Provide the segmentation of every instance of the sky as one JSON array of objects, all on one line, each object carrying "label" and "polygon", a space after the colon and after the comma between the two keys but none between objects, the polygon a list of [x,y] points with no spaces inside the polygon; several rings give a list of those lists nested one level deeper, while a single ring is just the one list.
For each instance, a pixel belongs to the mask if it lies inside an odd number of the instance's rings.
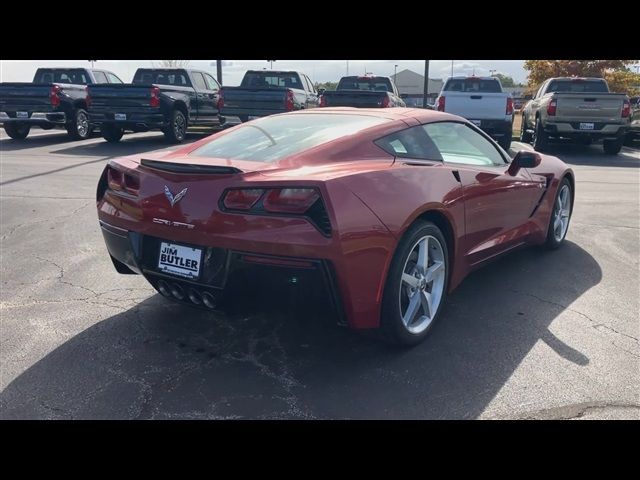
[{"label": "sky", "polygon": [[[479,76],[500,73],[510,76],[517,82],[526,82],[526,72],[523,68],[524,60],[453,60],[453,75],[474,74]],[[340,77],[347,74],[347,60],[323,60],[319,61],[299,60],[275,60],[272,69],[297,70],[304,72],[315,82],[337,81]],[[91,67],[89,61],[56,61],[48,60],[10,61],[0,60],[0,82],[31,82],[37,67]],[[394,74],[395,64],[398,72],[407,69],[424,74],[424,60],[348,60],[348,73],[352,75],[370,73],[377,75],[389,76]],[[265,60],[223,60],[223,84],[233,86],[239,84],[245,71],[251,69],[269,69],[271,65]],[[112,71],[125,82],[130,82],[136,69],[140,67],[153,67],[154,61],[147,60],[98,60],[93,67]],[[430,64],[429,78],[445,78],[451,75],[451,60],[432,60]],[[215,77],[216,67],[216,60],[191,60],[188,66],[211,72]]]}]

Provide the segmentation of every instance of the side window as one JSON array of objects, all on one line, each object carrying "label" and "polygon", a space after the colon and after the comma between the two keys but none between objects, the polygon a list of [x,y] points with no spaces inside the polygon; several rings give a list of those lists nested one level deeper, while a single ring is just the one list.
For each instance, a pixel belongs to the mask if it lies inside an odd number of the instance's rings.
[{"label": "side window", "polygon": [[221,87],[218,83],[211,75],[204,73],[203,75],[206,83],[207,85],[208,90],[217,90]]},{"label": "side window", "polygon": [[479,133],[466,124],[450,122],[429,123],[422,127],[436,146],[445,162],[450,163],[484,166],[505,166],[506,163],[502,155],[492,143]]},{"label": "side window", "polygon": [[94,71],[93,74],[95,78],[96,83],[108,83],[106,75],[102,72],[98,71]]},{"label": "side window", "polygon": [[313,85],[313,84],[309,78],[305,75],[305,78],[307,82],[308,86],[308,91],[311,93],[316,93],[316,91]]},{"label": "side window", "polygon": [[415,126],[392,134],[375,141],[378,146],[392,155],[403,158],[421,159],[428,160],[442,161],[442,157],[436,146],[426,133],[422,126]]},{"label": "side window", "polygon": [[536,99],[541,97],[546,84],[546,82],[544,82],[539,89],[534,98],[536,98]]},{"label": "side window", "polygon": [[206,90],[208,89],[202,74],[198,72],[192,72],[192,77],[194,82],[194,86],[199,90]]},{"label": "side window", "polygon": [[109,83],[123,83],[121,79],[114,74],[110,72],[107,72],[107,75]]}]

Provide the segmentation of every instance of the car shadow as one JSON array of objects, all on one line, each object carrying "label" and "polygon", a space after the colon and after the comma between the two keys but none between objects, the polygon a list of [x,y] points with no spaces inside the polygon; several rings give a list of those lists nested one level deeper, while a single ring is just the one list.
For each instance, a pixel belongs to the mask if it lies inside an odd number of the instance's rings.
[{"label": "car shadow", "polygon": [[0,418],[395,418],[452,418],[457,419],[478,418],[539,340],[547,344],[564,361],[583,367],[590,361],[575,345],[568,345],[550,333],[550,324],[585,292],[600,282],[603,273],[595,259],[578,245],[568,241],[562,248],[550,252],[535,248],[518,251],[472,274],[449,298],[439,323],[435,325],[427,341],[411,349],[393,348],[371,338],[334,326],[335,318],[311,303],[295,304],[276,299],[268,287],[261,291],[236,290],[236,310],[222,316],[174,304],[155,294],[133,308],[99,322],[64,343],[11,381],[0,394]]},{"label": "car shadow", "polygon": [[545,153],[559,158],[569,165],[594,166],[636,168],[640,168],[640,151],[631,148],[625,147],[616,155],[610,155],[604,153],[601,145],[592,145],[588,146],[584,145],[566,144],[551,144]]},{"label": "car shadow", "polygon": [[5,137],[0,139],[0,152],[10,152],[53,145],[76,142],[64,131],[60,130],[59,132],[34,135],[30,136],[23,140],[17,140]]}]

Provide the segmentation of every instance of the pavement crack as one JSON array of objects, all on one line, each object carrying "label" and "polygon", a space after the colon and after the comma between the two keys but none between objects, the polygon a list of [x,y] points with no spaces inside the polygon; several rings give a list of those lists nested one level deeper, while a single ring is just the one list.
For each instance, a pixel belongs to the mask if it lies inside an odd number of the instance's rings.
[{"label": "pavement crack", "polygon": [[593,401],[573,404],[530,412],[525,413],[520,415],[516,415],[516,419],[527,420],[565,420],[578,419],[593,411],[604,410],[614,408],[636,410],[640,410],[640,404],[612,401]]}]

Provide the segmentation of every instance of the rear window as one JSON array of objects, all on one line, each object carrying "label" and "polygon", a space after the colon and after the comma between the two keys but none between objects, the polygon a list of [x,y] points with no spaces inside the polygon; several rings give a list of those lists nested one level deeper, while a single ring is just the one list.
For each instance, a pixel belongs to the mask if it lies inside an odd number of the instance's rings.
[{"label": "rear window", "polygon": [[595,81],[591,80],[586,81],[579,79],[572,80],[555,80],[550,83],[547,89],[547,93],[553,92],[562,93],[582,93],[586,92],[595,93],[608,93],[609,91],[606,82],[602,80]]},{"label": "rear window", "polygon": [[365,129],[389,121],[382,118],[358,115],[330,114],[297,114],[266,117],[243,124],[237,129],[226,134],[193,151],[192,155],[217,158],[258,161],[267,163],[277,161],[285,157],[336,139],[342,137],[354,134]]},{"label": "rear window", "polygon": [[87,75],[85,70],[81,69],[42,69],[38,70],[34,79],[34,83],[50,83],[85,84],[91,83]]},{"label": "rear window", "polygon": [[473,78],[468,78],[466,79],[449,79],[445,85],[443,90],[447,91],[470,92],[501,93],[502,92],[500,84],[497,80]]},{"label": "rear window", "polygon": [[393,90],[390,80],[388,78],[380,77],[343,77],[339,82],[336,90],[356,90],[379,91],[383,91],[392,92]]},{"label": "rear window", "polygon": [[135,84],[153,84],[177,86],[191,86],[191,83],[185,71],[155,70],[138,70],[136,73],[132,83]]},{"label": "rear window", "polygon": [[256,88],[269,88],[280,87],[300,89],[304,89],[299,77],[296,73],[286,72],[279,72],[265,71],[263,72],[247,72],[242,80],[241,87]]}]

